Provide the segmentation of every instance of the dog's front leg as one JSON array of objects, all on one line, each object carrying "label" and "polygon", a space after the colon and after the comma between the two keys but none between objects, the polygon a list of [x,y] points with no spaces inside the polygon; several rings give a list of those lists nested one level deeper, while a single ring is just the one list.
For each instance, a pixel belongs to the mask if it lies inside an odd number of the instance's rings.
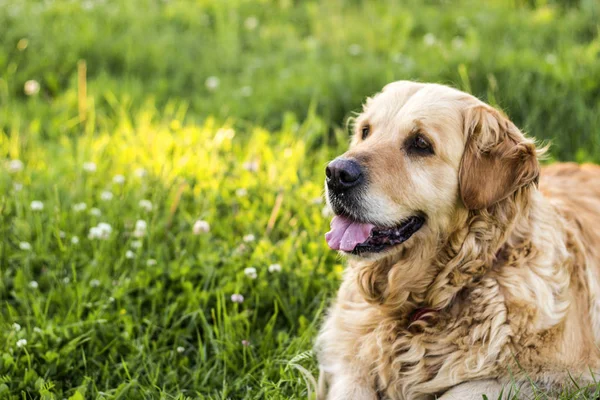
[{"label": "dog's front leg", "polygon": [[373,382],[367,375],[349,371],[332,373],[321,373],[319,381],[319,389],[318,400],[377,400],[378,396]]},{"label": "dog's front leg", "polygon": [[497,380],[481,380],[479,381],[473,381],[460,384],[452,388],[442,395],[438,400],[482,400],[484,395],[491,400],[498,400],[502,394],[502,399],[506,398],[502,385]]}]

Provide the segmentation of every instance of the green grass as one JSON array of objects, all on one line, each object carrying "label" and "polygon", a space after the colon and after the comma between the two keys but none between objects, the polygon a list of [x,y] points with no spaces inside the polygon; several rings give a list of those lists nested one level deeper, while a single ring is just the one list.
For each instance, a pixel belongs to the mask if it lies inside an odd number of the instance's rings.
[{"label": "green grass", "polygon": [[[209,121],[199,126],[182,126],[174,113],[147,110],[134,119],[114,117],[120,121],[113,129],[41,146],[22,143],[16,136],[1,142],[7,148],[28,148],[19,154],[26,164],[22,172],[3,174],[0,183],[2,193],[2,270],[3,326],[2,341],[7,343],[0,363],[6,391],[71,394],[77,388],[88,396],[158,397],[181,393],[192,397],[243,398],[293,398],[305,389],[301,376],[288,362],[310,348],[319,315],[339,276],[332,268],[336,258],[318,238],[327,226],[321,215],[323,205],[316,202],[322,191],[317,172],[327,156],[325,149],[313,155],[314,168],[305,168],[305,134],[309,127],[291,121],[276,136],[255,128],[243,140],[237,132]],[[101,222],[111,224],[113,231],[106,240],[88,238],[90,228]],[[277,197],[283,195],[275,226],[267,233],[268,222]],[[197,218],[210,222],[210,232],[194,235],[193,226]],[[147,233],[141,238],[135,237],[136,220],[147,221]],[[261,160],[256,172],[244,170],[244,161]],[[257,268],[258,277],[252,280],[243,274],[247,267]],[[238,293],[245,297],[243,304],[233,304],[230,295]],[[85,172],[83,164],[96,162],[97,172]],[[32,210],[31,201],[43,201],[44,210]],[[139,205],[143,199],[152,201],[151,212]],[[268,272],[268,265],[281,264],[281,272]],[[108,201],[101,199],[102,191],[110,191],[114,197]],[[123,185],[112,181],[118,173],[126,177]],[[142,167],[148,175],[140,178],[133,172]],[[74,205],[84,202],[87,210],[75,211]],[[31,243],[31,251],[19,249],[22,242]],[[27,346],[18,349],[18,339],[27,339]],[[92,206],[100,210],[101,216],[91,215]],[[14,183],[23,183],[23,190],[15,190]],[[19,332],[11,327],[14,322],[22,326]]]},{"label": "green grass", "polygon": [[[596,1],[493,1],[485,9],[469,2],[321,1],[200,1],[194,2],[134,0],[102,1],[0,1],[0,315],[0,398],[124,398],[294,399],[307,397],[307,386],[297,364],[316,375],[316,362],[310,351],[324,311],[338,285],[343,261],[326,248],[322,236],[328,226],[321,201],[324,164],[347,145],[346,119],[370,95],[392,79],[412,79],[448,83],[471,92],[504,109],[521,126],[540,139],[553,140],[552,159],[600,161],[600,10]],[[78,60],[87,61],[87,94],[78,95]],[[106,239],[89,239],[89,232],[99,223],[109,223],[113,230]],[[40,92],[30,97],[23,91],[26,80],[39,81]],[[194,235],[195,221],[208,221],[210,231]],[[134,237],[138,219],[148,224],[144,237]],[[563,399],[583,398],[583,390],[569,389]],[[24,168],[14,172],[9,160],[22,160]],[[256,280],[244,274],[245,268],[256,268]],[[85,171],[85,162],[95,162],[96,172]],[[242,304],[231,301],[233,293],[245,296]],[[31,201],[42,201],[43,210],[32,210]],[[281,264],[281,272],[268,272],[271,264]],[[140,206],[141,199],[151,201],[152,210]],[[117,174],[125,177],[123,184],[112,181]],[[113,194],[112,200],[102,200],[105,190]]]}]

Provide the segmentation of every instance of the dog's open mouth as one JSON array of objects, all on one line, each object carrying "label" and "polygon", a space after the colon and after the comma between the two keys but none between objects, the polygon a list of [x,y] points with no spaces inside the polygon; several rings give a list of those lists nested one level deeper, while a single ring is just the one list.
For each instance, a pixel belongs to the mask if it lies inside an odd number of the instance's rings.
[{"label": "dog's open mouth", "polygon": [[379,252],[396,245],[403,243],[407,240],[423,226],[425,219],[423,216],[419,215],[412,216],[402,221],[399,225],[389,228],[378,227],[372,224],[356,222],[344,216],[336,215],[331,222],[331,229],[326,235],[326,239],[330,248],[334,250],[339,250],[358,255],[365,253],[372,253]]}]

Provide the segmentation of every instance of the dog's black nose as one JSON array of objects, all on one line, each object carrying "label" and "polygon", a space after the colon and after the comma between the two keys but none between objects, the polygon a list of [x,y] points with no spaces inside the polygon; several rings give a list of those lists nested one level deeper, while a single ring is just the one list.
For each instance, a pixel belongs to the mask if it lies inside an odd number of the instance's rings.
[{"label": "dog's black nose", "polygon": [[326,181],[329,188],[335,191],[340,191],[352,188],[359,184],[362,180],[363,176],[361,166],[355,160],[341,158],[337,158],[328,164],[326,168]]}]

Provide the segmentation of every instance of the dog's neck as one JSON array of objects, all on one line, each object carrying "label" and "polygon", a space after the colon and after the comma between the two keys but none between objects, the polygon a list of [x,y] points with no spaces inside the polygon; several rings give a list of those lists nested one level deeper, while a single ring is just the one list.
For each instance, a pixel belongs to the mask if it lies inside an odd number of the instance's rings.
[{"label": "dog's neck", "polygon": [[460,227],[444,238],[407,249],[404,253],[373,262],[357,262],[357,283],[365,299],[370,303],[379,305],[383,312],[409,318],[417,309],[440,310],[448,307],[462,290],[474,285],[478,281],[492,268],[503,247],[511,237],[527,230],[532,192],[538,190],[534,187],[520,189],[513,197],[500,202],[488,209],[475,211],[459,210]]}]

